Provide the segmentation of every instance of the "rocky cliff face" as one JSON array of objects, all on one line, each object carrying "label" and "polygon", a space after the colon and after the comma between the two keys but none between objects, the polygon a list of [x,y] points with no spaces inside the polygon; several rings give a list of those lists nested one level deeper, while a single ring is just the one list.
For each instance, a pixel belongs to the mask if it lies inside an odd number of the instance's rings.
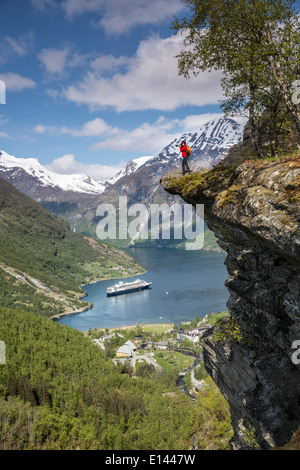
[{"label": "rocky cliff face", "polygon": [[300,156],[273,161],[248,161],[237,166],[219,165],[208,171],[183,177],[177,172],[167,174],[161,181],[162,187],[171,194],[179,194],[187,202],[193,204],[204,204],[205,219],[210,229],[215,233],[219,244],[227,253],[226,264],[229,273],[226,283],[229,293],[228,307],[230,315],[202,339],[204,365],[229,402],[235,435],[231,445],[233,449],[265,449],[285,445],[298,428],[300,419],[300,324]]}]

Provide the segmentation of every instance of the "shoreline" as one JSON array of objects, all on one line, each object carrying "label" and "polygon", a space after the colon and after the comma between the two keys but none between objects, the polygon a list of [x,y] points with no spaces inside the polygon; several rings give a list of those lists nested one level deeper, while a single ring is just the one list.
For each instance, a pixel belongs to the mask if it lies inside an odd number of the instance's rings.
[{"label": "shoreline", "polygon": [[[86,302],[86,306],[69,311],[55,314],[49,318],[52,320],[56,320],[61,318],[65,316],[68,316],[86,312],[88,310],[94,308],[93,304],[88,302],[88,300],[84,300],[88,295],[87,291],[80,297],[77,299]],[[126,279],[141,276],[148,272],[145,268],[144,270],[135,274],[131,275],[95,279],[81,285],[81,289],[89,285],[96,284],[97,282],[110,281],[122,279]],[[134,327],[137,325],[128,325],[130,326],[118,327],[113,326],[107,329],[114,329]],[[221,254],[218,250],[206,249],[205,252],[210,252],[216,254]],[[104,331],[107,327],[99,328],[99,330],[103,329]],[[152,323],[155,324],[157,323]]]},{"label": "shoreline", "polygon": [[148,270],[144,270],[143,272],[132,275],[126,276],[121,276],[110,278],[100,278],[96,280],[81,285],[82,288],[91,284],[94,284],[98,282],[108,281],[122,279],[126,279],[132,277],[143,275],[148,272],[146,271]]},{"label": "shoreline", "polygon": [[[137,276],[145,275],[144,274],[148,272],[145,269],[143,272],[135,274],[136,275],[122,276],[110,278],[100,278],[92,281],[85,284],[81,284],[81,288],[83,288],[86,286],[97,283],[97,282],[110,281],[121,279],[125,279]],[[64,312],[56,314],[48,318],[52,319],[50,320],[58,319],[64,316],[73,315],[73,314],[82,313],[88,310],[93,308],[93,304],[91,303],[88,304],[88,300],[87,302],[87,306],[84,308],[76,309],[69,312]],[[78,300],[84,301],[83,299],[89,295],[86,293],[80,297],[78,297]]]},{"label": "shoreline", "polygon": [[[138,326],[142,328],[142,329],[146,327],[163,327],[167,328],[167,327],[171,328],[176,324],[172,323],[159,323],[155,322],[157,323],[149,323],[145,324],[139,323]],[[134,325],[131,325],[115,327],[108,328],[108,327],[101,328],[97,328],[96,330],[97,332],[101,331],[105,331],[107,329],[110,331],[120,330],[131,329],[136,328],[137,324],[132,324]],[[88,332],[84,332],[85,334]]]},{"label": "shoreline", "polygon": [[[115,277],[109,278],[101,278],[93,280],[87,283],[81,284],[81,288],[84,288],[86,286],[97,283],[97,282],[110,281],[121,279],[125,279],[146,274],[148,270],[145,270],[141,272],[134,275],[122,276]],[[89,304],[91,305],[88,305],[84,308],[80,309],[76,309],[69,312],[64,312],[56,314],[50,317],[48,317],[52,320],[58,319],[65,316],[81,313],[93,308],[93,304]],[[223,250],[219,251],[217,248],[217,250],[213,249],[203,249],[204,251],[209,252],[220,254]],[[78,300],[82,300],[89,294],[85,293],[87,294],[82,296],[78,298]],[[150,247],[145,247],[148,248],[152,248]]]}]

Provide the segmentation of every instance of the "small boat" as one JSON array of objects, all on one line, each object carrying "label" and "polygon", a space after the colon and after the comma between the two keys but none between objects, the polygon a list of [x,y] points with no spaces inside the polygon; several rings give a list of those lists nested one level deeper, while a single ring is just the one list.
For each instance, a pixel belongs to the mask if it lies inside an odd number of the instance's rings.
[{"label": "small boat", "polygon": [[106,292],[107,296],[112,296],[139,291],[149,288],[150,288],[152,282],[147,282],[143,280],[137,279],[131,282],[125,282],[121,281],[113,286],[107,288]]}]

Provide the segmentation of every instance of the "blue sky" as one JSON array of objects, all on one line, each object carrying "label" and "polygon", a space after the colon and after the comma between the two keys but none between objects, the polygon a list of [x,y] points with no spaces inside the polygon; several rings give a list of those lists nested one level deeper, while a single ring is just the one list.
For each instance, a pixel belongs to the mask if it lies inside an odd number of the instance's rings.
[{"label": "blue sky", "polygon": [[111,177],[131,159],[147,155],[155,155],[175,137],[179,137],[183,132],[192,130],[220,113],[219,102],[222,96],[220,85],[220,72],[206,73],[188,80],[178,76],[175,56],[182,48],[182,38],[170,29],[174,15],[180,16],[187,13],[184,4],[178,0],[0,0],[1,29],[0,34],[0,80],[4,81],[6,88],[6,104],[0,104],[0,148],[15,157],[35,158],[52,170],[63,174],[84,173],[101,180]]}]

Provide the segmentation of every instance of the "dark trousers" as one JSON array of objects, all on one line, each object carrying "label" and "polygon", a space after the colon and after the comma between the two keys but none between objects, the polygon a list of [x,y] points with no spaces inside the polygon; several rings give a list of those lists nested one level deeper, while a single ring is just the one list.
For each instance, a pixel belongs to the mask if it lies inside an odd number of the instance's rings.
[{"label": "dark trousers", "polygon": [[188,163],[188,157],[182,157],[182,174],[185,174],[186,172],[190,172],[190,169]]}]

